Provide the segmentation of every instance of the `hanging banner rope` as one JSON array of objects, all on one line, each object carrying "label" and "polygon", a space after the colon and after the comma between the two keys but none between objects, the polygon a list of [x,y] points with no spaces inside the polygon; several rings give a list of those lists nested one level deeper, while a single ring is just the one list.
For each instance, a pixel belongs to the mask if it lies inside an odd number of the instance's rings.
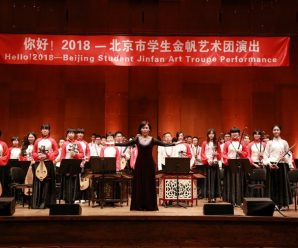
[{"label": "hanging banner rope", "polygon": [[70,65],[93,66],[227,66],[232,67],[255,66],[266,67],[289,66],[289,49],[290,37],[195,37],[173,36],[164,37],[158,36],[83,36],[57,35],[9,34],[0,34],[0,63],[5,64],[27,64],[50,65]]}]

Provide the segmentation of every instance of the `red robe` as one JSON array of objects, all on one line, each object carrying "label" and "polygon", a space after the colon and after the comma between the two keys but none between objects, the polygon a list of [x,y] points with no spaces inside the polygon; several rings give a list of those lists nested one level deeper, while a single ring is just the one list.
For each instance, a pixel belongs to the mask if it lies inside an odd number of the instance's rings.
[{"label": "red robe", "polygon": [[35,141],[33,151],[33,155],[32,153],[33,158],[35,161],[39,161],[38,155],[39,151],[40,146],[46,144],[46,150],[48,150],[46,154],[46,160],[49,160],[54,161],[58,154],[58,146],[56,142],[53,138],[47,137],[44,138],[39,138]]},{"label": "red robe", "polygon": [[[203,164],[208,164],[208,159],[209,159],[206,153],[206,151],[207,141],[204,141],[201,146],[201,159]],[[216,161],[220,161],[221,159],[221,151],[220,144],[217,144],[217,150],[216,150],[218,154],[215,158],[218,160]]]},{"label": "red robe", "polygon": [[[236,157],[237,156],[230,157],[230,152],[232,149],[233,153],[235,153],[235,149],[239,149],[237,144],[235,148],[232,145],[232,143],[233,141],[236,142],[235,140],[229,140],[231,141],[227,141],[224,145],[223,153],[223,157],[224,163],[227,167],[228,163],[228,159],[235,159]],[[247,150],[245,145],[244,142],[240,142],[240,151],[243,152],[239,155],[240,157],[241,158],[246,158],[247,156]],[[239,140],[238,143],[239,145]]]},{"label": "red robe", "polygon": [[2,148],[2,156],[0,156],[0,166],[5,166],[7,163],[9,159],[9,151],[8,147],[6,143],[2,141],[0,141],[0,145]]}]

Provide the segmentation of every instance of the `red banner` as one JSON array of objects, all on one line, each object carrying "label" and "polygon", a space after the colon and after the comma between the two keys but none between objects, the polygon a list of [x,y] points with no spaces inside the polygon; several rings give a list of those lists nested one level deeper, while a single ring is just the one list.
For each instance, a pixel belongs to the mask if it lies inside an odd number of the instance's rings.
[{"label": "red banner", "polygon": [[135,36],[81,36],[59,35],[40,35],[26,34],[22,35],[0,34],[0,63],[9,64],[28,64],[51,65],[75,65],[102,66],[106,65],[125,66],[234,66],[261,66],[265,67],[284,66],[289,66],[289,37],[189,37],[171,36],[167,37]]}]

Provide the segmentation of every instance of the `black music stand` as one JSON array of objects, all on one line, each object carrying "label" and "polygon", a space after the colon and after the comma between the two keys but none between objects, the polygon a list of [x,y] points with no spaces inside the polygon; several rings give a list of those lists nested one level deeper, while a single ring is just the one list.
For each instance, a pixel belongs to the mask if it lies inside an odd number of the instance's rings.
[{"label": "black music stand", "polygon": [[241,170],[246,174],[250,173],[252,169],[251,165],[250,167],[250,163],[249,159],[243,158],[241,159],[228,159],[228,164],[230,167],[232,173],[236,173],[240,171]]},{"label": "black music stand", "polygon": [[80,159],[62,159],[61,164],[59,168],[59,174],[67,176],[72,175],[77,175],[81,173],[82,167],[81,169],[81,164],[82,160]]},{"label": "black music stand", "polygon": [[[80,174],[82,169],[81,166],[82,159],[62,159],[58,172],[61,176],[69,177],[70,176],[76,176]],[[60,192],[59,203],[60,205],[60,199],[62,190],[65,190],[61,182]]]},{"label": "black music stand", "polygon": [[101,180],[101,184],[103,185],[101,189],[100,196],[100,200],[99,198],[100,204],[98,205],[93,206],[91,207],[96,207],[100,206],[102,209],[106,201],[105,198],[104,186],[105,182],[105,175],[108,174],[116,174],[116,158],[114,157],[91,157],[90,160],[90,165],[92,173],[93,174],[99,174],[102,176],[98,178],[102,179]]},{"label": "black music stand", "polygon": [[17,159],[9,159],[7,165],[9,169],[13,167],[17,167],[23,169],[25,173],[26,174],[28,170],[31,163],[31,161],[21,161]]},{"label": "black music stand", "polygon": [[169,174],[175,174],[176,176],[176,204],[175,206],[183,207],[186,208],[186,205],[179,202],[179,174],[189,174],[190,170],[190,158],[175,158],[167,157],[166,156],[165,161],[164,173]]}]

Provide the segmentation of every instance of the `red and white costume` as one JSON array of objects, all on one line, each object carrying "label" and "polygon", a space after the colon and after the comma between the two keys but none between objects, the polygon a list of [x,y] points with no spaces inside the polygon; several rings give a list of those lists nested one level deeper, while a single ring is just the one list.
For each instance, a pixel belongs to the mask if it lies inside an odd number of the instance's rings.
[{"label": "red and white costume", "polygon": [[17,147],[10,147],[9,150],[9,159],[15,159],[20,160],[21,158],[21,148]]},{"label": "red and white costume", "polygon": [[[84,157],[84,153],[82,147],[79,142],[78,142],[75,140],[72,141],[68,140],[63,144],[61,152],[61,160],[66,159],[83,159]],[[76,146],[75,150],[75,154],[72,156],[73,151],[73,147],[74,145]]]},{"label": "red and white costume", "polygon": [[92,157],[101,157],[102,152],[101,149],[102,151],[102,146],[100,145],[95,144],[97,143],[89,143],[88,145],[91,158]]},{"label": "red and white costume", "polygon": [[[203,165],[204,164],[212,164],[210,163],[215,162],[219,163],[220,166],[222,164],[218,162],[222,161],[221,160],[221,149],[219,144],[217,144],[217,147],[215,147],[213,142],[212,141],[206,142],[208,141],[204,141],[202,144],[201,153],[201,157]],[[214,156],[214,152],[217,152],[218,155]]]},{"label": "red and white costume", "polygon": [[7,164],[9,157],[9,151],[8,147],[6,143],[2,141],[0,141],[0,166],[5,166]]},{"label": "red and white costume", "polygon": [[84,155],[84,159],[85,161],[89,161],[90,159],[90,149],[88,144],[85,140],[79,139],[77,139],[77,142],[81,145]]},{"label": "red and white costume", "polygon": [[122,156],[122,157],[124,156],[126,160],[129,160],[131,155],[130,147],[119,146],[115,147],[118,149],[120,157]]},{"label": "red and white costume", "polygon": [[136,160],[138,155],[138,151],[137,146],[133,147],[131,150],[130,165],[131,168],[134,169]]},{"label": "red and white costume", "polygon": [[190,166],[191,167],[195,165],[202,165],[201,154],[201,148],[198,144],[198,146],[196,146],[192,144],[190,148],[191,153],[191,157]]},{"label": "red and white costume", "polygon": [[251,141],[247,147],[247,157],[250,161],[251,164],[255,163],[259,163],[263,161],[262,160],[260,157],[264,155],[263,154],[265,149],[266,144],[263,142],[258,142],[252,141],[252,143]]},{"label": "red and white costume", "polygon": [[175,148],[173,153],[173,157],[182,157],[180,156],[185,157],[192,158],[192,155],[191,150],[189,144],[188,144],[183,141],[181,141],[176,143],[176,146],[173,147]]},{"label": "red and white costume", "polygon": [[[247,150],[245,144],[242,142],[237,141],[239,140],[229,140],[224,144],[223,155],[224,165],[228,166],[228,159],[246,158],[247,156]],[[241,154],[238,155],[237,151],[241,151]]]},{"label": "red and white costume", "polygon": [[50,160],[52,161],[57,157],[58,153],[58,146],[56,142],[53,138],[49,137],[45,137],[41,138],[38,138],[34,144],[33,153],[33,158],[35,161],[39,161],[38,154],[43,145],[44,146],[46,151],[46,160]]}]

